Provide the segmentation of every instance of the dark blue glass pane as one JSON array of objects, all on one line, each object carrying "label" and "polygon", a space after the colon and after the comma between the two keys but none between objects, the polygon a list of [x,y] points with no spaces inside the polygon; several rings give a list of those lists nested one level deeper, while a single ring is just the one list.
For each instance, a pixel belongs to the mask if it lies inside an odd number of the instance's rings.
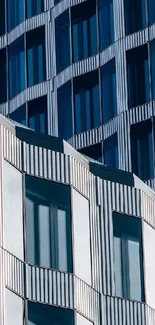
[{"label": "dark blue glass pane", "polygon": [[96,12],[96,8],[95,1],[90,0],[90,1],[73,7],[71,11],[72,25],[72,34],[73,56],[73,62],[76,62],[88,57],[96,54],[97,52],[97,29]]},{"label": "dark blue glass pane", "polygon": [[10,45],[8,50],[9,58],[9,97],[12,98],[25,89],[25,60],[24,43],[24,39],[25,38],[21,37],[20,38]]},{"label": "dark blue glass pane", "polygon": [[113,0],[98,0],[99,14],[99,27],[100,45],[100,51],[101,51],[108,47],[108,46],[114,42],[114,23],[113,4]]},{"label": "dark blue glass pane", "polygon": [[154,23],[155,21],[155,1],[153,0],[148,0],[148,4],[149,18],[149,23],[150,25]]},{"label": "dark blue glass pane", "polygon": [[152,98],[154,101],[155,97],[155,40],[151,42],[150,43],[150,55],[151,65],[151,69],[152,85]]},{"label": "dark blue glass pane", "polygon": [[75,78],[74,83],[74,99],[75,119],[75,134],[97,127],[101,124],[100,110],[99,95],[98,73],[97,71],[93,72],[85,75],[81,77]]},{"label": "dark blue glass pane", "polygon": [[28,103],[28,126],[33,129],[37,132],[40,132],[46,134],[47,132],[47,97],[45,96],[37,99],[33,100]]},{"label": "dark blue glass pane", "polygon": [[79,150],[80,153],[84,154],[84,155],[89,157],[100,162],[102,162],[102,145],[100,142],[99,144],[93,145]]},{"label": "dark blue glass pane", "polygon": [[[152,132],[152,123],[150,119],[149,121],[143,122],[136,124],[131,127],[131,134],[132,154],[132,169],[135,174],[142,179],[145,180],[152,178],[154,176],[153,167],[153,153]],[[145,160],[144,157],[148,157]]]},{"label": "dark blue glass pane", "polygon": [[148,57],[148,53],[147,46],[141,46],[141,47],[131,50],[127,52],[127,62],[128,84],[128,95],[129,107],[131,108],[135,106],[141,105],[150,101],[149,80],[149,76]]},{"label": "dark blue glass pane", "polygon": [[68,10],[66,11],[58,17],[56,19],[56,57],[57,69],[57,73],[58,73],[63,70],[70,65],[70,43],[69,24],[69,12]]},{"label": "dark blue glass pane", "polygon": [[58,89],[58,119],[59,137],[60,137],[64,139],[67,139],[73,136],[73,129],[72,110],[72,105],[71,86],[71,82],[69,82],[67,83]]},{"label": "dark blue glass pane", "polygon": [[18,25],[23,21],[24,21],[24,0],[7,0],[7,4],[8,22],[8,31],[9,31]]},{"label": "dark blue glass pane", "polygon": [[68,325],[74,325],[74,311],[67,309],[56,307],[51,306],[37,303],[29,302],[28,303],[28,325],[33,325],[31,324],[38,325],[61,325],[59,324]]},{"label": "dark blue glass pane", "polygon": [[104,141],[104,161],[107,166],[113,168],[119,168],[118,153],[118,145],[117,134],[115,134],[113,135]]},{"label": "dark blue glass pane", "polygon": [[130,34],[138,31],[145,28],[146,26],[146,11],[145,0],[125,0],[125,18],[126,34]]},{"label": "dark blue glass pane", "polygon": [[42,0],[26,0],[26,18],[28,18],[38,14],[44,11],[44,1]]},{"label": "dark blue glass pane", "polygon": [[35,84],[42,82],[46,79],[46,70],[45,49],[45,31],[44,27],[41,27],[37,29],[28,33],[27,33],[26,37],[27,51],[27,68],[28,82],[28,86],[32,86]]},{"label": "dark blue glass pane", "polygon": [[0,104],[6,102],[7,100],[7,80],[6,59],[6,50],[4,49],[0,51]]},{"label": "dark blue glass pane", "polygon": [[1,0],[0,3],[0,36],[4,35],[5,33],[5,0]]},{"label": "dark blue glass pane", "polygon": [[116,77],[115,60],[113,60],[103,66],[101,70],[101,87],[102,103],[102,107],[103,121],[104,123],[111,119],[115,116],[117,115],[117,103],[116,84]]},{"label": "dark blue glass pane", "polygon": [[28,124],[26,122],[26,106],[25,104],[23,105],[18,108],[13,112],[10,114],[10,118],[15,121],[24,125]]}]

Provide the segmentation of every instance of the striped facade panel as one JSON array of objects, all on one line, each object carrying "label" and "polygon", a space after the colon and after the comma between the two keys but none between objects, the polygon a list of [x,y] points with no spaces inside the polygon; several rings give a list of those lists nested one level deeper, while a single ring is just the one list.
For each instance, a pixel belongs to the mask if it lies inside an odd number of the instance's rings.
[{"label": "striped facade panel", "polygon": [[113,2],[114,8],[114,17],[115,33],[115,41],[116,41],[124,37],[125,35],[125,24],[124,9],[124,5],[123,0],[117,0]]},{"label": "striped facade panel", "polygon": [[147,194],[146,193],[142,193],[142,215],[144,219],[145,220],[151,225],[155,228],[155,203],[153,198]]},{"label": "striped facade panel", "polygon": [[116,51],[115,49],[116,43],[115,43],[111,45],[106,49],[99,54],[100,60],[100,67],[102,66],[115,57],[115,53]]},{"label": "striped facade panel", "polygon": [[154,325],[155,323],[155,310],[147,306],[146,313],[146,319],[147,317],[146,324],[149,325]]},{"label": "striped facade panel", "polygon": [[7,37],[8,36],[4,35],[0,37],[0,49],[1,49],[5,47],[6,47],[7,43]]},{"label": "striped facade panel", "polygon": [[114,324],[117,325],[146,325],[147,321],[146,317],[147,311],[146,312],[147,306],[144,304],[127,300],[121,299],[114,297],[102,296],[102,314],[103,324],[108,325]]},{"label": "striped facade panel", "polygon": [[124,38],[125,48],[126,52],[128,50],[130,50],[136,47],[141,46],[147,43],[149,39],[149,32],[147,27],[145,30],[142,30],[136,33],[129,35]]},{"label": "striped facade panel", "polygon": [[1,126],[1,133],[3,141],[3,154],[4,158],[20,170],[22,170],[22,145],[21,141],[17,138],[10,132],[5,128]]},{"label": "striped facade panel", "polygon": [[8,101],[7,103],[1,104],[0,107],[0,114],[7,115],[9,113],[8,106],[9,106]]}]

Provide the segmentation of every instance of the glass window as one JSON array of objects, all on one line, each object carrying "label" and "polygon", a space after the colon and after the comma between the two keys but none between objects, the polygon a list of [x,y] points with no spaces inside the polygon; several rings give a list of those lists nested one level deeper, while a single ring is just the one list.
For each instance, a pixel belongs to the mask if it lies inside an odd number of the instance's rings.
[{"label": "glass window", "polygon": [[57,92],[58,98],[58,119],[59,137],[61,137],[63,139],[67,139],[73,136],[73,129],[72,110],[72,103],[71,86],[71,82],[68,82],[58,89],[58,94]]},{"label": "glass window", "polygon": [[118,151],[118,144],[117,135],[115,132],[115,134],[111,136],[107,139],[104,142],[104,162],[108,167],[115,168],[119,168]]},{"label": "glass window", "polygon": [[6,70],[7,72],[6,63],[6,51],[7,50],[3,49],[1,50],[0,51],[0,104],[6,102],[7,100],[7,74]]},{"label": "glass window", "polygon": [[10,118],[15,121],[24,125],[27,125],[26,120],[26,106],[25,104],[23,105],[18,108],[13,112],[10,114]]},{"label": "glass window", "polygon": [[44,1],[42,0],[26,0],[26,18],[28,18],[38,14],[44,11]]},{"label": "glass window", "polygon": [[5,0],[1,0],[0,3],[0,36],[4,35],[5,33]]},{"label": "glass window", "polygon": [[28,321],[27,325],[74,325],[74,311],[68,309],[57,307],[47,305],[39,303],[36,303],[28,301]]},{"label": "glass window", "polygon": [[129,108],[136,107],[136,106],[144,104],[150,101],[150,94],[149,77],[148,56],[148,52],[147,45],[145,45],[129,51],[127,51],[127,62],[128,84],[128,96]]},{"label": "glass window", "polygon": [[70,37],[69,18],[69,10],[66,10],[64,13],[57,17],[55,21],[56,35],[56,61],[57,73],[59,73],[70,65]]},{"label": "glass window", "polygon": [[44,26],[34,30],[27,33],[26,36],[27,59],[27,74],[28,86],[32,86],[45,80],[46,78],[46,72],[45,51],[45,30]]},{"label": "glass window", "polygon": [[[152,132],[152,122],[153,121],[149,120],[148,121],[139,123],[132,126],[131,127],[131,138],[132,158],[132,171],[139,177],[144,180],[150,179],[154,176],[153,167],[153,153]],[[148,157],[145,160],[144,157]]]},{"label": "glass window", "polygon": [[146,26],[146,11],[145,0],[124,0],[125,10],[125,20],[126,34],[130,34],[138,31],[145,28]]},{"label": "glass window", "polygon": [[150,41],[150,56],[151,66],[151,70],[152,86],[152,98],[154,101],[155,97],[155,41],[154,39],[151,43]]},{"label": "glass window", "polygon": [[71,8],[72,30],[72,43],[73,49],[72,47],[73,55],[73,62],[76,62],[88,57],[94,55],[98,52],[97,47],[97,32],[96,11],[96,3],[94,0],[90,0],[90,1],[73,7]]},{"label": "glass window", "polygon": [[149,21],[149,25],[153,24],[155,21],[155,1],[153,0],[148,0],[148,7]]},{"label": "glass window", "polygon": [[14,28],[18,25],[23,21],[24,21],[24,0],[7,0],[7,9],[8,27],[8,31],[12,30]]},{"label": "glass window", "polygon": [[115,60],[111,60],[111,61],[104,65],[101,69],[101,87],[102,93],[101,91],[102,97],[102,107],[103,121],[104,123],[111,119],[115,116],[117,115],[117,103],[116,84],[116,75]]},{"label": "glass window", "polygon": [[96,144],[82,149],[78,150],[81,154],[85,154],[84,155],[89,157],[93,159],[99,161],[97,162],[101,162],[103,161],[102,156],[102,144],[100,143],[98,144]]},{"label": "glass window", "polygon": [[142,257],[142,243],[141,224],[141,220],[138,218],[116,213],[113,213],[113,223],[114,245],[114,250],[115,272],[115,281],[116,295],[123,298],[135,300],[140,301],[144,301],[144,291],[143,276],[142,272],[143,268]]},{"label": "glass window", "polygon": [[60,184],[29,176],[26,176],[25,180],[26,182],[26,196],[25,200],[26,206],[26,258],[28,263],[61,270],[61,271],[72,272],[72,252],[71,229],[70,202],[70,187],[66,185]]},{"label": "glass window", "polygon": [[24,44],[24,40],[23,36],[19,38],[8,47],[9,61],[9,95],[10,99],[14,97],[18,94],[25,89],[25,59]]},{"label": "glass window", "polygon": [[114,21],[113,4],[113,0],[98,0],[99,18],[99,34],[100,40],[99,38],[100,47],[100,51],[104,50],[106,48],[114,42]]},{"label": "glass window", "polygon": [[40,132],[46,134],[47,132],[47,97],[45,96],[28,102],[28,126],[33,129],[37,132]]},{"label": "glass window", "polygon": [[93,128],[98,127],[101,123],[100,111],[99,94],[98,71],[94,71],[94,72],[89,73],[74,79],[74,86],[73,84],[74,92],[74,100],[75,120],[75,133],[77,134]]}]

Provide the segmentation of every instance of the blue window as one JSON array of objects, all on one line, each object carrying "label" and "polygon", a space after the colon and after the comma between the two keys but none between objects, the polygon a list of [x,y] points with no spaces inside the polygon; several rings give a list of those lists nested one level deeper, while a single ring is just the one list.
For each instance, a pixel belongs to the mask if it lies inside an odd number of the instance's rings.
[{"label": "blue window", "polygon": [[103,156],[102,147],[102,143],[99,143],[94,145],[78,150],[78,151],[86,156],[87,156],[93,159],[98,161],[99,162],[103,162]]},{"label": "blue window", "polygon": [[25,60],[24,43],[24,39],[25,38],[21,37],[19,38],[9,46],[8,50],[9,58],[9,95],[10,99],[14,97],[18,94],[25,89]]},{"label": "blue window", "polygon": [[89,0],[91,1],[72,7],[71,11],[72,27],[72,44],[73,58],[73,62],[76,62],[88,57],[91,56],[95,55],[98,51],[97,50],[97,32],[96,11],[96,5],[95,1]]},{"label": "blue window", "polygon": [[1,0],[0,3],[0,36],[4,35],[5,33],[5,0]]},{"label": "blue window", "polygon": [[116,77],[115,60],[111,60],[111,61],[104,65],[101,69],[101,85],[102,93],[101,91],[102,97],[102,109],[103,119],[104,123],[111,119],[115,116],[117,115],[117,104],[116,85]]},{"label": "blue window", "polygon": [[143,269],[143,265],[142,256],[143,258],[142,249],[142,237],[141,220],[135,217],[125,215],[116,213],[113,213],[113,224],[114,246],[114,258],[115,282],[116,296],[139,301],[144,301],[144,286]]},{"label": "blue window", "polygon": [[85,75],[75,78],[73,87],[74,89],[74,107],[75,129],[75,133],[77,134],[93,128],[98,127],[101,123],[100,111],[99,96],[98,71],[94,71]]},{"label": "blue window", "polygon": [[28,301],[28,322],[25,323],[28,325],[73,325],[75,324],[74,317],[74,311],[68,309],[57,307],[46,305],[47,304],[36,303]]},{"label": "blue window", "polygon": [[67,139],[73,136],[73,129],[72,110],[72,103],[71,86],[71,82],[68,82],[58,89],[58,119],[59,137],[61,137],[63,139]]},{"label": "blue window", "polygon": [[54,5],[56,5],[60,2],[62,1],[60,0],[54,0]]},{"label": "blue window", "polygon": [[31,31],[26,35],[27,51],[27,74],[28,86],[32,86],[35,84],[42,82],[46,79],[46,70],[45,49],[45,27],[41,27],[33,31]]},{"label": "blue window", "polygon": [[6,70],[7,72],[6,65],[6,51],[7,50],[3,49],[1,50],[0,51],[0,104],[6,102],[7,100],[7,74]]},{"label": "blue window", "polygon": [[18,25],[23,21],[24,21],[24,0],[7,0],[7,9],[8,17],[7,15],[8,21],[8,31],[12,30],[14,28]]},{"label": "blue window", "polygon": [[38,132],[46,134],[47,132],[47,97],[45,96],[28,102],[28,126]]},{"label": "blue window", "polygon": [[56,18],[55,24],[56,32],[56,61],[57,73],[58,73],[63,70],[70,65],[70,37],[69,18],[69,9],[62,14]]},{"label": "blue window", "polygon": [[155,1],[153,0],[148,0],[148,7],[149,21],[149,25],[153,24],[155,21]]},{"label": "blue window", "polygon": [[151,70],[152,86],[152,98],[154,101],[155,97],[155,41],[154,39],[151,43],[150,41],[150,56],[151,66]]},{"label": "blue window", "polygon": [[28,18],[38,14],[44,11],[44,1],[42,0],[26,0],[26,18]]},{"label": "blue window", "polygon": [[127,51],[127,62],[128,84],[128,98],[129,108],[136,107],[136,106],[144,104],[150,101],[150,94],[149,77],[148,56],[148,52],[147,45],[145,45],[129,51]]},{"label": "blue window", "polygon": [[126,34],[130,34],[138,31],[145,28],[146,26],[146,11],[145,0],[124,0],[125,10],[125,20]]},{"label": "blue window", "polygon": [[111,136],[107,139],[104,142],[104,162],[108,167],[115,168],[119,168],[118,151],[118,146],[117,133],[115,133],[115,134]]},{"label": "blue window", "polygon": [[72,248],[71,225],[70,200],[70,188],[69,186],[29,176],[25,176],[26,192],[25,202],[26,206],[26,261],[31,264],[56,269],[67,272],[72,272]]},{"label": "blue window", "polygon": [[99,34],[100,40],[99,38],[100,47],[100,51],[104,50],[106,48],[114,42],[114,21],[113,4],[113,0],[98,0],[99,16]]},{"label": "blue window", "polygon": [[[139,123],[132,126],[131,127],[131,138],[132,158],[132,171],[139,177],[144,180],[150,179],[154,176],[153,159],[153,153],[152,132],[152,122],[153,121],[149,120],[148,121]],[[147,159],[143,158],[147,156]]]},{"label": "blue window", "polygon": [[18,108],[13,112],[10,114],[10,118],[15,121],[24,125],[27,125],[26,120],[26,106],[25,104],[23,105]]}]

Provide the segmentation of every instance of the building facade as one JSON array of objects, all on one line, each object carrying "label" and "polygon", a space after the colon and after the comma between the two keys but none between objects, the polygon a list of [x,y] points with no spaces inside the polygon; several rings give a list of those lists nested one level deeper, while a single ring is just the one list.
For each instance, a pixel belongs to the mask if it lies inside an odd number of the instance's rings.
[{"label": "building facade", "polygon": [[154,275],[155,271],[155,193],[150,188],[132,173],[111,169],[97,162],[82,155],[64,141],[57,138],[38,134],[0,115],[0,186],[1,190],[0,201],[0,325],[7,325],[103,325],[155,325],[155,301],[154,297],[155,287]]},{"label": "building facade", "polygon": [[154,152],[155,78],[155,0],[91,0],[87,1],[79,0],[40,0],[36,1],[30,0],[1,0],[0,11],[0,112],[38,131],[63,138],[69,141],[77,150],[110,166],[133,172],[150,185],[155,188],[155,156]]}]

